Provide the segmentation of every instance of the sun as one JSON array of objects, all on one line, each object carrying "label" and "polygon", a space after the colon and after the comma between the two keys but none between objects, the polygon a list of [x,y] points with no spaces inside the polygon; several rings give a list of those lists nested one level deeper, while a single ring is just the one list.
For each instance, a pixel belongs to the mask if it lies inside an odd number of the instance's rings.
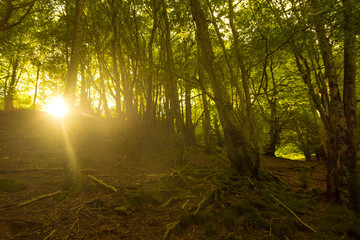
[{"label": "sun", "polygon": [[68,109],[62,98],[59,97],[52,100],[48,106],[47,105],[46,112],[47,112],[55,117],[60,118],[64,117],[67,114],[68,110]]}]

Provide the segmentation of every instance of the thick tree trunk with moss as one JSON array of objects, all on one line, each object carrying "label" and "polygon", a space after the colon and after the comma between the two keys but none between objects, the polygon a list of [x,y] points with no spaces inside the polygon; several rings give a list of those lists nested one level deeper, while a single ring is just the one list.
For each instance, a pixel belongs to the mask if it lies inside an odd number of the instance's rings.
[{"label": "thick tree trunk with moss", "polygon": [[357,69],[356,60],[357,55],[356,48],[356,30],[355,28],[356,24],[354,8],[355,9],[355,0],[343,0],[344,12],[344,88],[343,92],[344,104],[344,111],[348,129],[346,141],[348,147],[347,160],[345,163],[350,175],[347,183],[350,196],[350,204],[358,211],[360,211],[360,184],[356,170],[357,163],[356,152],[356,144],[357,140],[356,135],[357,125],[356,116],[356,67]]},{"label": "thick tree trunk with moss", "polygon": [[[356,100],[355,96],[356,64],[356,38],[354,26],[355,22],[353,10],[355,5],[353,0],[343,0],[344,32],[344,71],[343,100],[341,97],[335,63],[331,45],[327,35],[324,21],[321,15],[320,6],[318,0],[311,0],[311,7],[313,12],[311,21],[314,25],[321,54],[325,69],[325,78],[329,87],[329,97],[330,103],[328,116],[321,118],[328,120],[323,122],[327,136],[328,147],[327,158],[327,195],[329,199],[334,199],[359,211],[359,206],[360,202],[359,195],[359,182],[356,170],[356,139],[355,135],[356,127]],[[301,57],[298,53],[298,67]],[[317,108],[321,110],[321,106],[317,103]],[[308,74],[304,73],[304,79]]]},{"label": "thick tree trunk with moss", "polygon": [[202,7],[199,0],[190,0],[192,14],[196,24],[197,30],[196,34],[201,53],[202,59],[210,80],[215,97],[215,101],[224,133],[226,145],[228,150],[228,154],[233,168],[246,175],[257,176],[258,172],[260,156],[256,148],[250,141],[250,134],[246,131],[247,119],[238,118],[231,103],[229,94],[226,88],[223,75],[219,65],[216,60],[213,50],[208,28],[208,22],[202,10]]}]

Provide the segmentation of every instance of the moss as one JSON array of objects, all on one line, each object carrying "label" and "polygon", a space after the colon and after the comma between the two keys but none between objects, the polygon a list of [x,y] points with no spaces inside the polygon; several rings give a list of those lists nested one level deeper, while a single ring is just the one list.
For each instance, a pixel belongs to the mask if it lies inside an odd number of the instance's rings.
[{"label": "moss", "polygon": [[236,231],[238,227],[237,224],[237,218],[233,215],[224,209],[217,209],[214,214],[217,222],[221,223],[227,230],[232,231]]},{"label": "moss", "polygon": [[181,173],[186,176],[191,176],[193,178],[197,179],[201,179],[207,177],[209,175],[210,171],[208,168],[198,168],[200,169],[187,168],[182,170]]},{"label": "moss", "polygon": [[183,190],[184,189],[189,187],[186,180],[188,180],[183,177],[181,177],[177,174],[173,174],[175,175],[164,176],[166,177],[161,178],[159,182],[159,186],[170,191],[171,192],[178,192]]},{"label": "moss", "polygon": [[257,209],[254,207],[246,203],[245,204],[243,203],[238,203],[233,206],[233,208],[237,215],[242,216],[243,216],[248,213],[256,214],[257,213]]},{"label": "moss", "polygon": [[160,194],[159,196],[158,193],[160,192],[148,192],[141,190],[140,191],[129,193],[127,194],[127,198],[130,204],[131,203],[133,205],[145,205],[150,203],[159,205],[161,202]]},{"label": "moss", "polygon": [[23,190],[28,187],[22,182],[22,181],[14,179],[8,178],[4,178],[0,179],[0,188],[2,191],[9,192],[17,192]]},{"label": "moss", "polygon": [[206,224],[210,221],[211,217],[210,215],[206,214],[191,214],[187,215],[183,215],[180,220],[180,225],[184,227],[186,227],[194,224],[197,225],[202,225]]},{"label": "moss", "polygon": [[114,207],[114,211],[119,214],[121,215],[128,216],[132,214],[133,212],[133,210],[131,206],[127,204],[125,204],[118,206]]},{"label": "moss", "polygon": [[245,229],[266,229],[268,228],[268,224],[265,219],[260,216],[259,212],[255,213],[248,213],[244,214],[243,219],[243,225]]},{"label": "moss", "polygon": [[244,201],[246,205],[250,205],[261,211],[267,209],[269,207],[268,203],[267,203],[263,200],[261,196],[253,195],[245,195],[243,198],[243,203]]},{"label": "moss", "polygon": [[204,192],[208,190],[206,185],[204,184],[198,184],[196,185],[191,188],[191,192],[195,194],[199,194]]},{"label": "moss", "polygon": [[316,187],[312,189],[311,192],[312,196],[315,197],[319,196],[321,197],[325,194],[325,190],[320,187]]},{"label": "moss", "polygon": [[[325,210],[319,218],[318,221],[319,221],[318,226],[319,231],[328,236],[332,236],[332,237],[336,236],[337,238],[354,239],[360,239],[356,237],[360,236],[360,218],[353,212],[345,208],[338,206],[328,205]],[[322,239],[317,235],[315,234],[313,235],[319,239]]]},{"label": "moss", "polygon": [[290,219],[286,218],[284,219],[280,219],[272,220],[271,223],[271,227],[272,235],[276,236],[279,239],[286,239],[291,238],[291,240],[296,233],[297,231],[297,224],[294,219]]},{"label": "moss", "polygon": [[205,235],[208,237],[214,237],[218,234],[218,230],[217,229],[213,224],[209,223],[205,224]]},{"label": "moss", "polygon": [[241,239],[235,236],[231,233],[229,233],[221,235],[219,239],[222,240],[237,240]]}]

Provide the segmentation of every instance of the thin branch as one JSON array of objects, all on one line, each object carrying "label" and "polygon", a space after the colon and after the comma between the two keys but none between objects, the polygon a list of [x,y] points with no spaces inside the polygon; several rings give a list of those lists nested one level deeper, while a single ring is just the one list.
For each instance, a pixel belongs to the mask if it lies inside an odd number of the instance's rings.
[{"label": "thin branch", "polygon": [[18,204],[17,207],[21,207],[25,205],[27,205],[36,201],[47,198],[53,196],[57,195],[61,193],[60,189],[59,191],[54,192],[49,194],[42,195],[38,197],[32,199]]}]

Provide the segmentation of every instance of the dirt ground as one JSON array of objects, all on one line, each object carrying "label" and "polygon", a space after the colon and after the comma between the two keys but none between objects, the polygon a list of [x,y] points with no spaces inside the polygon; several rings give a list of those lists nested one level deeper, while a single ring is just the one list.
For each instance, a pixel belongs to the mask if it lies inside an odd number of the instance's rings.
[{"label": "dirt ground", "polygon": [[[161,138],[161,134],[146,137],[144,144],[133,145],[131,133],[125,129],[114,127],[118,123],[83,115],[80,120],[71,119],[64,122],[53,118],[44,113],[34,113],[28,110],[12,113],[0,113],[0,179],[10,179],[20,186],[20,190],[0,191],[0,239],[163,239],[165,233],[169,224],[176,222],[185,213],[197,207],[212,186],[205,182],[198,192],[185,190],[180,197],[176,197],[166,186],[166,179],[171,179],[176,175],[184,181],[186,190],[187,183],[182,176],[176,163],[177,151],[163,143],[168,140]],[[323,163],[298,161],[267,157],[262,157],[261,168],[270,172],[289,185],[292,191],[297,192],[306,189],[325,188],[325,178],[326,170]],[[185,156],[187,163],[182,169],[195,169],[205,172],[210,176],[219,169],[227,167],[226,152],[220,149],[216,156],[206,155],[200,145],[186,149]],[[84,190],[73,196],[67,196],[63,188],[64,181],[63,164],[70,151],[77,160],[84,177]],[[207,239],[201,227],[194,225],[176,235],[175,239]],[[92,180],[92,176],[115,188],[116,192]],[[262,239],[265,232],[251,233],[252,239]]]}]

